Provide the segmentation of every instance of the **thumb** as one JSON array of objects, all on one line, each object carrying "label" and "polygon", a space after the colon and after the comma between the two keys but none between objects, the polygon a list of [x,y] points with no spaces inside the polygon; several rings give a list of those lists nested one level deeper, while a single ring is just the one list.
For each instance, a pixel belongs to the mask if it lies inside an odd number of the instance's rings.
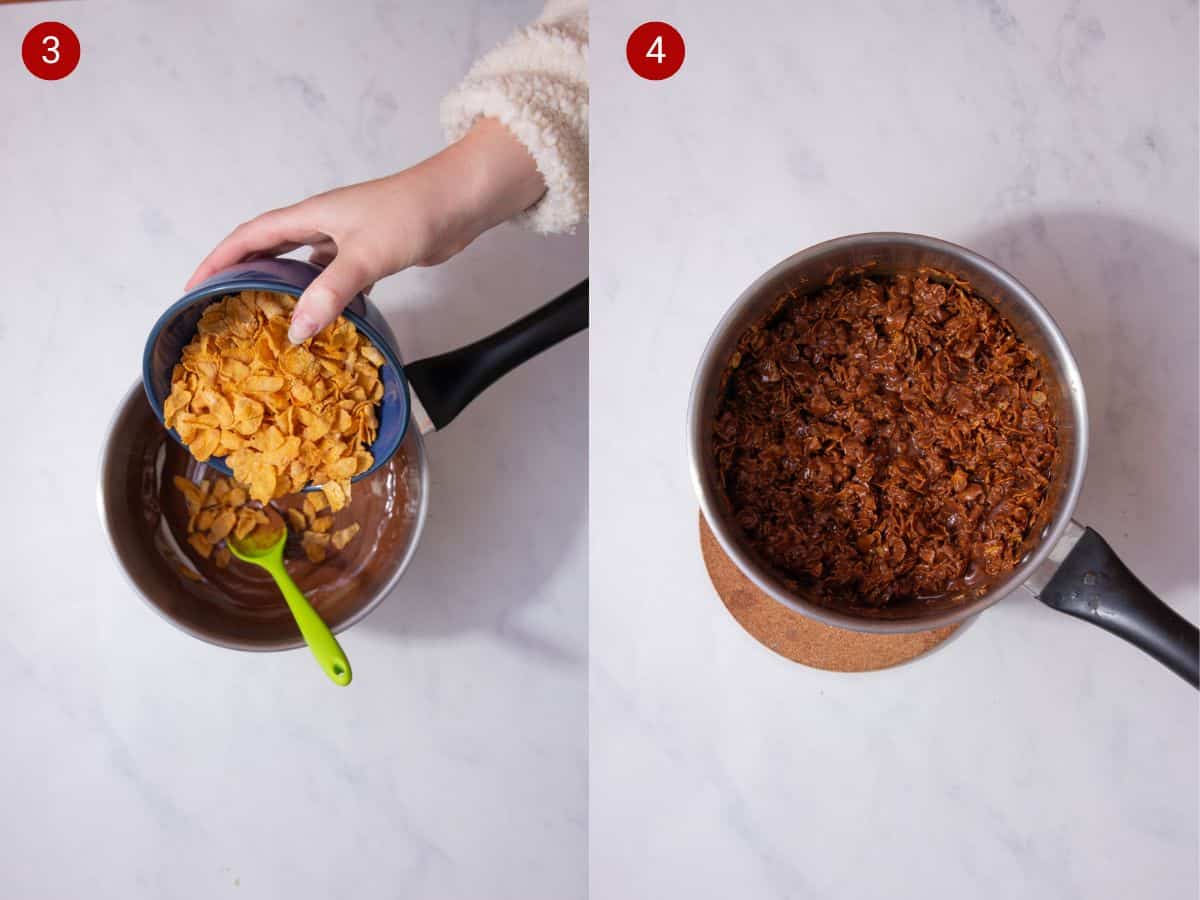
[{"label": "thumb", "polygon": [[370,280],[365,268],[341,252],[307,288],[300,297],[293,312],[288,337],[293,344],[298,344],[310,338],[335,320],[339,314],[353,298]]}]

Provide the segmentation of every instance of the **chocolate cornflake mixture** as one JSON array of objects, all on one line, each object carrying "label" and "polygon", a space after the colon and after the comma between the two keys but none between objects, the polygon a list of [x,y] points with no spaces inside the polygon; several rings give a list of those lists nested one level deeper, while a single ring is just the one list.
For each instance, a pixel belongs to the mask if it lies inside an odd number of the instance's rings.
[{"label": "chocolate cornflake mixture", "polygon": [[847,276],[812,295],[787,295],[764,321],[746,331],[730,360],[714,426],[715,455],[719,475],[738,527],[767,561],[827,605],[881,606],[942,597],[1014,568],[1045,498],[1057,452],[1056,424],[1034,352],[1017,338],[1008,322],[963,282],[932,280],[926,272],[888,277]]}]

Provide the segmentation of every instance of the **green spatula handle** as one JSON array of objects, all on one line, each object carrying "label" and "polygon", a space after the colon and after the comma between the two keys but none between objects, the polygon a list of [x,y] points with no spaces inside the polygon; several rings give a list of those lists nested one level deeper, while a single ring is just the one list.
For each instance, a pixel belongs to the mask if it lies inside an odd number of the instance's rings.
[{"label": "green spatula handle", "polygon": [[302,634],[318,663],[332,681],[341,686],[346,686],[351,682],[352,674],[349,662],[333,633],[313,609],[284,566],[282,560],[264,560],[260,563],[271,574],[284,597]]}]

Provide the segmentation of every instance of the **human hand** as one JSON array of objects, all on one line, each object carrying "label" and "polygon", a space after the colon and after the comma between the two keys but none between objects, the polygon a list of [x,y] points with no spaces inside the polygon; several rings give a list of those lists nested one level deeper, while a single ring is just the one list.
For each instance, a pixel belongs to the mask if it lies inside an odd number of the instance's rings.
[{"label": "human hand", "polygon": [[293,312],[288,339],[299,344],[333,321],[356,294],[383,277],[414,265],[431,266],[449,259],[485,231],[528,208],[544,194],[546,184],[524,147],[497,119],[479,119],[464,138],[414,167],[383,178],[339,188],[261,215],[238,226],[202,262],[187,283],[188,290],[221,269],[247,259],[282,254],[306,245],[312,248],[310,261],[326,267],[302,294]]}]

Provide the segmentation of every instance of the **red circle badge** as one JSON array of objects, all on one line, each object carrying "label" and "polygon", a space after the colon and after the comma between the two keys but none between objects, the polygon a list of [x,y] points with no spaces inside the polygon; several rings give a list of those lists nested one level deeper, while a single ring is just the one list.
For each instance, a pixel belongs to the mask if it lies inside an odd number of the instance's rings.
[{"label": "red circle badge", "polygon": [[80,57],[80,43],[75,33],[66,25],[60,22],[48,21],[34,26],[26,35],[22,44],[22,59],[29,72],[42,80],[59,80],[71,74],[78,64]]},{"label": "red circle badge", "polygon": [[638,26],[628,38],[626,50],[628,63],[635,73],[648,80],[666,80],[678,72],[684,61],[685,47],[683,39],[679,32],[668,23],[653,21]]}]

